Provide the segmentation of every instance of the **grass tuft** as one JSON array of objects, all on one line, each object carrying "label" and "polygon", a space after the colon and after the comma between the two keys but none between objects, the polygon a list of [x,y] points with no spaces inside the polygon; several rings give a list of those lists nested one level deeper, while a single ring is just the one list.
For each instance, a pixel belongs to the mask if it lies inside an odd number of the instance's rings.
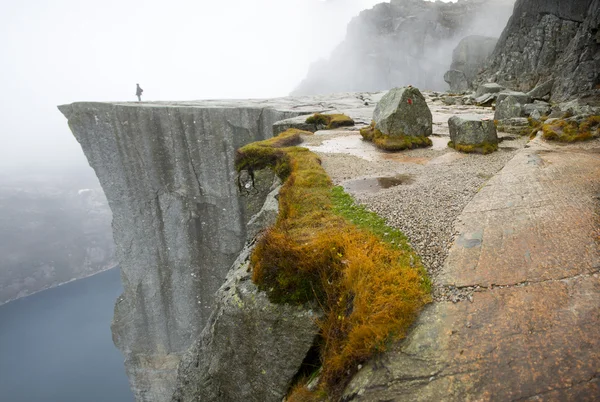
[{"label": "grass tuft", "polygon": [[397,136],[390,136],[383,133],[375,127],[375,123],[373,121],[371,125],[360,130],[360,133],[364,140],[374,143],[378,148],[388,151],[398,151],[415,148],[432,146],[432,142],[430,138],[423,136],[405,136],[401,135]]},{"label": "grass tuft", "polygon": [[305,122],[308,124],[314,124],[317,128],[320,126],[324,127],[327,129],[333,129],[346,126],[354,126],[355,122],[348,116],[344,114],[325,114],[317,113],[307,118]]},{"label": "grass tuft", "polygon": [[[337,399],[357,365],[369,358],[374,352],[384,350],[391,340],[402,338],[424,304],[430,301],[431,285],[419,258],[410,247],[405,236],[397,230],[387,226],[382,218],[355,204],[351,197],[340,187],[334,187],[321,165],[318,157],[306,149],[295,146],[277,148],[271,145],[280,143],[277,138],[248,145],[238,151],[236,161],[238,171],[244,168],[271,167],[284,181],[279,198],[280,210],[277,222],[258,241],[252,256],[253,280],[261,290],[265,291],[272,302],[295,304],[314,302],[323,310],[323,317],[319,322],[321,341],[319,350],[322,367],[318,387],[310,392],[302,385],[294,387],[289,400],[300,401]],[[277,168],[283,164],[290,167],[283,176]],[[285,138],[291,135],[287,132],[280,135]],[[260,149],[260,159],[256,149]]]},{"label": "grass tuft", "polygon": [[562,142],[568,143],[589,140],[600,136],[600,116],[596,115],[597,116],[589,116],[580,123],[574,120],[559,119],[542,126],[543,136],[546,140]]},{"label": "grass tuft", "polygon": [[485,155],[490,154],[498,150],[498,144],[488,143],[490,142],[485,142],[478,144],[456,144],[451,141],[448,143],[448,147],[452,148],[460,152],[467,153],[479,153]]}]

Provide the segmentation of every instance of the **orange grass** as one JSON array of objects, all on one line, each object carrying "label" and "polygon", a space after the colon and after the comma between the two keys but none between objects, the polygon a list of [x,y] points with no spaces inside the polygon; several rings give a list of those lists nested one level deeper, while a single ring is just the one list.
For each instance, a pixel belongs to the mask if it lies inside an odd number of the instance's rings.
[{"label": "orange grass", "polygon": [[[322,339],[320,354],[323,368],[317,389],[312,394],[315,400],[336,399],[359,363],[365,362],[374,352],[384,350],[389,341],[402,338],[424,304],[430,301],[430,283],[417,255],[410,249],[404,236],[397,230],[386,227],[382,219],[360,207],[354,206],[349,196],[339,188],[334,188],[316,155],[304,148],[292,147],[275,148],[272,144],[281,144],[279,137],[286,138],[291,135],[286,131],[273,139],[248,145],[237,151],[236,166],[238,170],[256,167],[272,167],[284,182],[279,197],[280,210],[277,222],[258,242],[251,258],[254,282],[276,303],[301,304],[314,301],[323,311],[323,317],[319,322]],[[299,401],[306,400],[306,388],[296,387],[290,398]]]}]

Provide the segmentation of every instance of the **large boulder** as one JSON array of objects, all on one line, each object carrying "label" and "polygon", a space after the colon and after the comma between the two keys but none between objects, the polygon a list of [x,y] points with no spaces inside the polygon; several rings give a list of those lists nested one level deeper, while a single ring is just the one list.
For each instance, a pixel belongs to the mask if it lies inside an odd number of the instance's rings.
[{"label": "large boulder", "polygon": [[505,89],[504,87],[496,83],[485,83],[480,85],[479,86],[475,95],[477,97],[487,94],[499,93]]},{"label": "large boulder", "polygon": [[503,90],[505,91],[500,92],[497,97],[496,100],[496,104],[498,104],[505,100],[507,97],[511,96],[516,99],[519,103],[524,104],[530,103],[532,100],[531,96],[522,92],[507,90]]},{"label": "large boulder", "polygon": [[539,120],[541,116],[548,116],[551,111],[551,105],[545,102],[536,100],[534,103],[526,104],[522,107],[525,115],[530,116],[535,119]]},{"label": "large boulder", "polygon": [[500,121],[513,118],[521,117],[525,115],[523,108],[523,104],[519,102],[519,98],[511,95],[505,98],[502,102],[497,103],[495,112],[494,119]]},{"label": "large boulder", "polygon": [[452,69],[448,71],[444,74],[444,81],[449,84],[451,92],[456,93],[461,93],[469,90],[469,83],[464,72],[462,71]]},{"label": "large boulder", "polygon": [[451,92],[462,92],[470,89],[479,72],[483,67],[487,59],[493,51],[497,41],[497,38],[475,35],[471,35],[462,39],[454,50],[452,57],[452,63],[449,71],[444,75],[444,79],[450,86]]},{"label": "large boulder", "polygon": [[493,121],[488,119],[482,119],[481,116],[473,115],[452,116],[448,121],[451,141],[448,145],[459,151],[466,152],[489,153],[497,150],[498,140],[496,128]]},{"label": "large boulder", "polygon": [[389,136],[399,136],[426,137],[432,135],[432,115],[424,97],[418,89],[409,85],[408,87],[396,88],[392,89],[380,100],[375,109],[373,117],[376,129]]}]

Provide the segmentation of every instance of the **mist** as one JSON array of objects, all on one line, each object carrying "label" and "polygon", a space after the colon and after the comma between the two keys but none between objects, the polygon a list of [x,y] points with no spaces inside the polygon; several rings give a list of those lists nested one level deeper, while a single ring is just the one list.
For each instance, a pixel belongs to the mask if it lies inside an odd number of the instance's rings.
[{"label": "mist", "polygon": [[32,169],[83,167],[88,164],[55,105],[80,101],[134,101],[136,82],[144,89],[143,100],[187,100],[217,98],[254,98],[285,96],[304,78],[311,62],[327,56],[344,37],[347,24],[353,16],[379,2],[375,0],[256,0],[207,1],[107,0],[100,3],[80,0],[24,0],[19,2],[1,2],[0,7],[0,51],[3,56],[0,78],[0,86],[4,91],[0,105],[2,116],[0,120],[0,169],[5,172]]}]

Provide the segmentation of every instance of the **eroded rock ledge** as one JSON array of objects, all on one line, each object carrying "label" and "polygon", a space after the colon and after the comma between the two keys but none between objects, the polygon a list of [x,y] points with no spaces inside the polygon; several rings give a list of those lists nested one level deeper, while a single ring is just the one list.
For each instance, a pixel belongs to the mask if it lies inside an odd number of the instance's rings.
[{"label": "eroded rock ledge", "polygon": [[[137,401],[169,401],[174,391],[177,368],[182,355],[197,340],[214,307],[214,294],[224,282],[228,271],[246,241],[247,207],[239,196],[233,162],[234,151],[245,144],[271,137],[273,122],[300,115],[342,108],[362,108],[364,101],[354,94],[324,98],[286,98],[263,101],[218,101],[162,103],[76,103],[59,107],[99,179],[113,212],[113,228],[125,291],[116,304],[112,330],[115,343],[125,356],[127,373]],[[263,201],[268,188],[262,194]]]}]

